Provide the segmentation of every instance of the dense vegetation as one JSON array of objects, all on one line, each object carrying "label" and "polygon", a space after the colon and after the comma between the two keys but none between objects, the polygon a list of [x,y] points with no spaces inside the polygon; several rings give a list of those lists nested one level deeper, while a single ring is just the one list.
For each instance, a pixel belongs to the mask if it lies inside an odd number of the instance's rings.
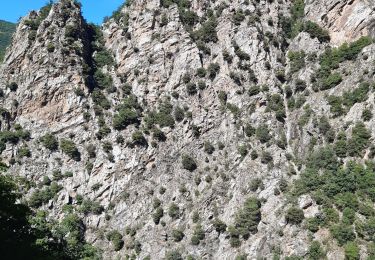
[{"label": "dense vegetation", "polygon": [[99,259],[100,253],[93,247],[85,242],[83,233],[84,227],[81,219],[74,213],[68,214],[63,218],[61,222],[51,221],[46,211],[34,211],[26,205],[18,201],[21,196],[15,183],[10,178],[0,175],[0,238],[2,242],[0,245],[0,250],[4,259],[87,259]]},{"label": "dense vegetation", "polygon": [[1,63],[3,59],[5,54],[6,47],[10,44],[12,35],[16,29],[16,24],[15,24],[0,20],[0,61]]}]

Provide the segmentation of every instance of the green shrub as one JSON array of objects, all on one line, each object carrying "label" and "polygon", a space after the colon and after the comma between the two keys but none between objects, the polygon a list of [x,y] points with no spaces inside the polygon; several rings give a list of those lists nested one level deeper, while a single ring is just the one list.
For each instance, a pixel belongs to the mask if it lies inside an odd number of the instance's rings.
[{"label": "green shrub", "polygon": [[191,172],[195,170],[196,170],[197,166],[197,165],[194,159],[190,156],[185,154],[185,155],[182,156],[182,164],[183,168]]},{"label": "green shrub", "polygon": [[224,222],[217,218],[215,218],[215,219],[212,224],[213,224],[214,227],[217,233],[218,232],[220,234],[225,232],[227,227],[227,226]]},{"label": "green shrub", "polygon": [[20,158],[27,157],[31,157],[31,153],[30,149],[26,146],[23,146],[19,148],[18,151],[18,155]]},{"label": "green shrub", "polygon": [[53,43],[48,43],[47,46],[47,51],[51,53],[55,51],[55,45],[54,47]]},{"label": "green shrub", "polygon": [[244,21],[246,17],[242,9],[237,9],[239,10],[236,10],[233,16],[233,20],[234,24],[238,26]]},{"label": "green shrub", "polygon": [[292,207],[288,209],[286,213],[285,218],[287,222],[288,223],[293,225],[297,225],[301,223],[304,219],[304,214],[302,209],[296,207]]},{"label": "green shrub", "polygon": [[250,60],[250,55],[243,51],[241,49],[238,45],[238,44],[234,42],[233,45],[236,56],[242,61],[246,60],[246,61]]},{"label": "green shrub", "polygon": [[191,239],[191,243],[194,245],[199,245],[201,240],[204,240],[205,236],[205,233],[200,224],[197,224],[194,229],[193,234]]},{"label": "green shrub", "polygon": [[273,158],[271,154],[269,152],[265,151],[264,151],[261,156],[261,161],[263,164],[267,164],[271,162],[273,162]]},{"label": "green shrub", "polygon": [[333,236],[338,242],[340,246],[342,246],[348,242],[353,241],[356,237],[354,232],[351,226],[346,225],[342,224],[336,224],[338,225],[334,225],[331,229],[331,232]]},{"label": "green shrub", "polygon": [[256,133],[256,129],[249,124],[246,124],[245,128],[244,126],[244,131],[247,137],[251,137],[252,136]]},{"label": "green shrub", "polygon": [[196,41],[200,41],[208,43],[209,42],[217,42],[218,40],[218,38],[216,30],[217,24],[218,24],[216,19],[214,18],[216,17],[211,17],[204,23],[203,23],[199,30],[193,32],[192,36]]},{"label": "green shrub", "polygon": [[122,130],[126,128],[128,126],[132,124],[137,124],[139,121],[140,112],[139,114],[140,106],[137,101],[137,98],[133,95],[131,95],[126,98],[123,101],[121,105],[117,107],[117,109],[118,113],[114,115],[113,122],[113,127],[117,130]]},{"label": "green shrub", "polygon": [[57,150],[59,145],[58,142],[57,138],[53,135],[51,133],[47,133],[47,134],[42,137],[41,136],[41,141],[44,147],[52,151],[56,151]]},{"label": "green shrub", "polygon": [[147,128],[151,129],[154,125],[158,124],[161,127],[173,127],[175,123],[174,117],[172,116],[173,106],[169,101],[165,101],[159,106],[159,110],[158,112],[154,111],[149,113],[149,114],[145,119],[145,123]]},{"label": "green shrub", "polygon": [[95,70],[94,78],[96,83],[100,89],[103,89],[111,87],[113,84],[113,80],[111,76],[102,72],[101,70],[97,70],[96,72]]},{"label": "green shrub", "polygon": [[312,38],[317,38],[321,43],[330,41],[330,36],[328,31],[322,28],[317,24],[311,21],[307,21],[304,23],[303,30],[308,33],[309,33]]},{"label": "green shrub", "polygon": [[167,252],[165,256],[165,260],[183,260],[183,258],[181,254],[178,251],[174,250],[176,251],[171,251]]},{"label": "green shrub", "polygon": [[[106,65],[112,65],[114,64],[114,60],[110,52],[106,50],[101,50],[96,53],[94,59],[97,67],[102,67]],[[105,79],[108,80],[108,84],[111,80],[109,79]],[[101,82],[97,84],[101,84],[103,82]],[[107,82],[104,83],[107,84]]]},{"label": "green shrub", "polygon": [[152,135],[153,139],[163,142],[167,139],[167,138],[164,133],[164,132],[157,128],[155,128],[152,133]]},{"label": "green shrub", "polygon": [[290,61],[290,72],[293,73],[297,72],[303,68],[305,67],[305,59],[306,55],[304,51],[297,52],[289,51],[288,54],[288,58]]},{"label": "green shrub", "polygon": [[248,153],[248,150],[246,145],[240,145],[238,148],[238,152],[241,156],[242,157],[244,158]]},{"label": "green shrub", "polygon": [[177,229],[173,229],[172,232],[172,237],[175,242],[179,242],[183,240],[181,239],[183,239],[185,235],[184,234],[181,230]]},{"label": "green shrub", "polygon": [[256,198],[251,197],[246,200],[243,206],[244,207],[240,209],[235,216],[235,220],[234,225],[235,228],[239,234],[240,235],[246,239],[253,233],[255,233],[259,230],[257,228],[259,223],[261,220],[261,213],[260,211],[261,205],[260,201]]},{"label": "green shrub", "polygon": [[225,105],[227,103],[227,99],[228,97],[226,92],[224,91],[219,91],[218,93],[218,97],[222,105]]},{"label": "green shrub", "polygon": [[267,143],[271,138],[271,136],[269,132],[268,126],[264,124],[262,124],[256,129],[256,133],[255,131],[256,136],[261,143]]},{"label": "green shrub", "polygon": [[316,233],[319,229],[320,222],[318,218],[317,217],[314,217],[306,219],[305,224],[305,228],[314,233]]},{"label": "green shrub", "polygon": [[207,140],[204,144],[204,151],[209,154],[211,154],[215,151],[215,147],[209,142]]},{"label": "green shrub", "polygon": [[81,157],[80,153],[77,148],[74,142],[70,140],[64,139],[63,138],[60,142],[60,147],[63,153],[67,154],[68,156],[76,161],[80,161],[80,157]]},{"label": "green shrub", "polygon": [[345,259],[350,260],[359,260],[360,258],[360,249],[356,243],[354,242],[350,242],[345,245]]},{"label": "green shrub", "polygon": [[190,84],[189,82],[186,86],[186,90],[189,96],[190,95],[195,95],[197,92],[197,88],[195,83],[190,82]]},{"label": "green shrub", "polygon": [[132,134],[132,138],[133,144],[142,146],[146,146],[147,145],[147,141],[144,136],[142,132],[141,131],[137,131]]},{"label": "green shrub", "polygon": [[178,206],[174,203],[170,204],[168,211],[168,215],[173,219],[178,219],[180,216],[180,210]]},{"label": "green shrub", "polygon": [[92,99],[94,103],[95,104],[107,110],[110,109],[111,105],[110,101],[108,100],[100,90],[94,90],[92,94]]},{"label": "green shrub", "polygon": [[327,77],[322,79],[322,85],[320,89],[323,90],[331,89],[332,88],[336,86],[342,82],[342,78],[341,74],[337,73],[333,73],[327,76]]},{"label": "green shrub", "polygon": [[161,219],[164,215],[164,210],[160,207],[158,207],[155,211],[152,216],[153,218],[154,223],[157,225],[159,224]]},{"label": "green shrub", "polygon": [[97,215],[101,214],[104,210],[103,206],[102,206],[97,202],[89,200],[83,200],[82,204],[80,206],[79,211],[86,215],[91,213]]},{"label": "green shrub", "polygon": [[46,187],[42,190],[37,190],[32,193],[29,200],[29,205],[32,207],[36,208],[41,206],[49,202],[49,200],[53,199],[58,193],[58,192],[62,190],[62,186],[58,185],[58,184],[54,182],[50,184],[51,185]]},{"label": "green shrub", "polygon": [[310,246],[308,252],[309,260],[316,260],[325,259],[326,255],[322,248],[321,247],[320,243],[317,241],[313,241]]},{"label": "green shrub", "polygon": [[373,115],[372,111],[369,109],[367,108],[363,110],[362,115],[362,119],[365,121],[370,121],[372,119]]},{"label": "green shrub", "polygon": [[107,238],[110,242],[111,241],[115,251],[118,251],[122,249],[124,245],[123,237],[118,231],[114,230],[107,234]]},{"label": "green shrub", "polygon": [[255,192],[259,189],[257,188],[262,188],[260,189],[264,188],[262,180],[260,178],[256,178],[251,181],[249,186],[250,190],[250,191]]},{"label": "green shrub", "polygon": [[255,85],[251,87],[250,88],[248,92],[248,93],[250,96],[254,96],[260,93],[260,86],[256,85]]},{"label": "green shrub", "polygon": [[359,156],[363,153],[361,152],[366,149],[370,144],[371,133],[370,132],[362,122],[358,122],[353,128],[352,131],[352,135],[351,139],[348,140],[348,151],[349,155],[354,156]]},{"label": "green shrub", "polygon": [[207,71],[209,76],[211,80],[214,80],[219,72],[220,70],[220,65],[217,63],[212,63],[208,66]]}]

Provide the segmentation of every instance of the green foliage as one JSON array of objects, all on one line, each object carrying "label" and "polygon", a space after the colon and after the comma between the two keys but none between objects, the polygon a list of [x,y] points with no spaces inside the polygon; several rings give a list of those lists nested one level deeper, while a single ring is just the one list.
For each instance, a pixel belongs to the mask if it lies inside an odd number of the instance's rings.
[{"label": "green foliage", "polygon": [[193,234],[191,238],[191,243],[194,245],[199,245],[201,240],[204,240],[205,236],[205,233],[201,225],[199,224],[197,224],[194,229]]},{"label": "green foliage", "polygon": [[0,20],[0,63],[2,62],[5,54],[5,51],[7,47],[11,42],[12,34],[15,32],[16,28],[16,24]]},{"label": "green foliage", "polygon": [[168,211],[168,215],[173,219],[178,219],[180,216],[180,210],[178,206],[176,205],[178,204],[173,203],[171,204],[170,205]]},{"label": "green foliage", "polygon": [[242,145],[238,146],[238,152],[241,156],[243,158],[248,154],[248,150],[246,145]]},{"label": "green foliage", "polygon": [[[100,89],[104,89],[112,87],[113,83],[113,80],[111,76],[102,72],[101,70],[96,70],[94,74],[94,78],[97,84]],[[105,60],[100,60],[100,62],[105,62]]]},{"label": "green foliage", "polygon": [[218,40],[218,38],[216,30],[218,23],[215,17],[210,17],[207,21],[202,24],[200,28],[192,33],[192,36],[195,41],[201,41],[206,43],[211,42],[217,42]]},{"label": "green foliage", "polygon": [[256,136],[261,143],[266,143],[272,138],[269,132],[268,126],[264,124],[262,124],[256,129],[256,133],[255,131]]},{"label": "green foliage", "polygon": [[150,129],[155,125],[157,124],[161,127],[173,127],[175,123],[175,120],[172,114],[173,108],[173,106],[167,99],[160,104],[159,109],[158,111],[151,111],[145,119],[145,123],[147,128]]},{"label": "green foliage", "polygon": [[288,209],[285,215],[285,220],[286,218],[287,223],[289,223],[293,225],[297,225],[301,223],[304,219],[304,214],[302,209],[296,207],[292,207]]},{"label": "green foliage", "polygon": [[94,103],[95,104],[107,110],[110,109],[111,105],[111,103],[110,102],[100,90],[94,90],[92,94],[92,99]]},{"label": "green foliage", "polygon": [[336,73],[332,73],[332,70],[339,68],[339,64],[347,60],[355,60],[364,47],[368,46],[372,43],[372,39],[369,37],[361,37],[360,39],[350,44],[344,44],[337,48],[329,49],[322,54],[320,58],[320,67],[318,72],[316,76],[321,90],[329,89],[335,86],[341,82],[342,78],[340,74]]},{"label": "green foliage", "polygon": [[145,146],[147,146],[147,141],[144,136],[142,132],[141,131],[137,131],[133,133],[132,136],[133,143],[136,145]]},{"label": "green foliage", "polygon": [[235,25],[239,26],[245,19],[246,17],[242,9],[237,9],[239,10],[236,10],[233,16],[233,19],[232,19]]},{"label": "green foliage", "polygon": [[195,161],[191,156],[185,154],[183,155],[182,156],[182,167],[187,170],[191,172],[193,172],[195,169],[196,171],[197,165]]},{"label": "green foliage", "polygon": [[159,224],[161,219],[164,215],[164,210],[160,207],[156,208],[156,209],[152,216],[154,222],[157,226]]},{"label": "green foliage", "polygon": [[347,149],[348,147],[348,154],[351,156],[361,156],[363,152],[370,144],[371,133],[362,122],[358,122],[353,128],[352,131],[352,135],[351,139],[348,140]]},{"label": "green foliage", "polygon": [[[107,50],[101,50],[96,53],[94,59],[97,67],[102,67],[106,65],[112,65],[114,64],[114,60],[111,53]],[[109,79],[104,79],[105,81],[109,81],[107,82],[98,82],[98,83],[101,87],[103,84],[105,85],[110,83],[112,81]],[[100,80],[103,80],[103,75],[100,75]]]},{"label": "green foliage", "polygon": [[190,95],[195,95],[197,92],[197,87],[195,83],[190,82],[186,84],[186,90],[189,96]]},{"label": "green foliage", "polygon": [[52,151],[56,151],[58,148],[59,144],[57,139],[53,134],[49,133],[47,133],[47,134],[42,137],[41,136],[41,141],[44,147]]},{"label": "green foliage", "polygon": [[30,149],[26,146],[23,146],[19,148],[18,151],[18,155],[20,158],[27,157],[31,157],[31,153]]},{"label": "green foliage", "polygon": [[126,128],[128,126],[132,124],[138,124],[141,111],[141,107],[138,103],[137,98],[133,95],[129,95],[128,97],[123,100],[122,104],[117,107],[117,109],[118,113],[114,115],[113,122],[113,127],[117,130],[122,130]]},{"label": "green foliage", "polygon": [[260,87],[261,86],[255,85],[251,87],[250,86],[248,93],[250,96],[254,96],[260,93],[261,92]]},{"label": "green foliage", "polygon": [[118,231],[114,230],[107,234],[107,238],[110,242],[111,241],[115,251],[118,251],[122,249],[124,245],[123,237]]},{"label": "green foliage", "polygon": [[321,247],[320,243],[317,241],[313,241],[310,246],[309,248],[308,255],[308,259],[311,260],[318,260],[323,259],[327,256]]},{"label": "green foliage", "polygon": [[261,219],[261,215],[260,211],[261,205],[260,201],[256,198],[251,197],[246,200],[243,206],[244,207],[240,209],[235,216],[235,219],[234,226],[237,232],[245,239],[247,239],[250,235],[250,234],[258,232],[257,231],[257,227]]},{"label": "green foliage", "polygon": [[61,186],[56,183],[51,183],[51,185],[41,190],[38,190],[34,191],[30,197],[29,201],[29,205],[32,207],[36,208],[42,206],[42,205],[47,203],[52,199],[53,199],[58,192],[62,189],[62,186]]},{"label": "green foliage", "polygon": [[217,233],[218,232],[220,234],[225,232],[227,227],[227,225],[221,220],[217,218],[215,218],[215,219],[212,224],[213,224],[214,227]]},{"label": "green foliage", "polygon": [[356,243],[354,242],[350,242],[345,245],[345,259],[348,260],[359,260],[360,258],[360,249]]},{"label": "green foliage", "polygon": [[321,43],[330,41],[330,36],[328,31],[322,28],[317,24],[311,21],[306,21],[303,26],[303,31],[309,33],[312,38],[317,38]]},{"label": "green foliage", "polygon": [[83,200],[80,206],[79,211],[87,215],[91,213],[97,215],[101,214],[104,210],[104,208],[97,202],[87,199],[88,200]]},{"label": "green foliage", "polygon": [[207,71],[207,72],[211,80],[214,80],[219,72],[220,70],[220,65],[217,63],[212,63],[208,66]]},{"label": "green foliage", "polygon": [[341,223],[333,226],[332,225],[331,232],[333,236],[338,242],[340,246],[342,246],[348,242],[353,241],[356,237],[352,227]]},{"label": "green foliage", "polygon": [[184,234],[181,230],[177,229],[173,229],[172,232],[172,237],[175,242],[179,242],[183,240],[181,239],[183,239],[185,235]]},{"label": "green foliage", "polygon": [[[167,252],[165,256],[165,260],[183,260],[183,258],[181,254],[179,253],[181,252],[179,252],[175,250],[176,251],[171,251]],[[164,0],[162,1],[166,1],[168,0]]]},{"label": "green foliage", "polygon": [[209,154],[211,154],[215,151],[215,147],[209,142],[207,140],[204,144],[204,151]]},{"label": "green foliage", "polygon": [[64,139],[63,138],[60,142],[60,147],[63,153],[67,154],[68,156],[76,161],[80,161],[81,157],[80,153],[77,148],[74,142],[70,140]]},{"label": "green foliage", "polygon": [[300,51],[292,52],[294,51],[289,51],[288,54],[288,58],[290,61],[290,72],[293,73],[297,72],[303,68],[305,67],[305,59],[306,55],[304,51]]}]

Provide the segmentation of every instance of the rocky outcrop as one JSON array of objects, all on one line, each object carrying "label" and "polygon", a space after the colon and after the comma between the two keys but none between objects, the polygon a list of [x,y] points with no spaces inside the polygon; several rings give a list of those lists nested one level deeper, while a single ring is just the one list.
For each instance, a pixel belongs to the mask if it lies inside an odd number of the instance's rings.
[{"label": "rocky outcrop", "polygon": [[[71,205],[86,223],[86,239],[103,250],[103,259],[115,259],[134,254],[139,258],[163,259],[168,252],[177,250],[184,254],[206,259],[234,259],[240,254],[247,254],[250,259],[292,256],[307,257],[311,238],[325,243],[330,260],[342,257],[342,249],[328,238],[327,230],[312,234],[301,226],[286,222],[285,212],[293,203],[300,207],[305,217],[313,218],[322,214],[321,206],[311,195],[291,198],[288,188],[306,167],[306,158],[316,146],[322,146],[330,142],[317,125],[322,116],[329,117],[330,131],[350,133],[351,122],[360,118],[364,109],[371,107],[374,93],[369,93],[368,100],[355,104],[344,117],[332,117],[327,95],[340,95],[365,81],[373,81],[373,74],[369,71],[375,59],[374,43],[361,49],[357,56],[338,65],[335,69],[343,75],[341,81],[330,89],[317,89],[316,73],[320,67],[318,56],[328,47],[371,34],[373,11],[369,1],[306,1],[305,18],[313,20],[329,30],[332,43],[321,43],[306,32],[301,32],[293,39],[286,39],[285,32],[281,27],[282,17],[289,16],[289,4],[282,1],[231,1],[226,4],[216,1],[191,1],[190,13],[171,1],[133,0],[105,23],[96,35],[81,16],[79,5],[69,0],[64,0],[53,5],[47,14],[32,12],[21,21],[0,71],[0,83],[6,86],[2,106],[10,115],[9,124],[2,124],[3,130],[14,129],[17,124],[31,132],[31,139],[17,143],[8,143],[3,155],[12,173],[25,177],[34,183],[27,194],[27,198],[42,184],[46,176],[56,181],[64,189],[40,208],[48,209],[52,216],[59,220],[65,214],[64,206]],[[226,229],[219,232],[213,221],[220,220],[228,226],[239,226],[236,219],[247,199],[257,197],[261,203],[261,219],[247,239]],[[41,137],[50,132],[60,141],[69,139],[74,142],[80,155],[78,159],[62,149],[50,150],[43,146]],[[123,235],[125,247],[115,251],[104,234],[115,229]],[[136,120],[128,120],[126,127],[116,127],[114,122],[122,108],[127,117],[133,111],[137,116]],[[82,210],[82,200],[96,201],[105,211],[87,212]],[[302,52],[303,62],[296,71],[290,52]],[[31,152],[30,157],[20,157],[19,148],[27,145]],[[200,224],[205,239],[192,241]],[[181,239],[173,238],[176,229],[184,233]],[[365,124],[373,132],[375,126],[371,120]],[[183,164],[183,158],[188,158],[188,166]],[[108,82],[103,87],[100,80]]]},{"label": "rocky outcrop", "polygon": [[329,30],[332,43],[337,46],[345,42],[351,42],[358,39],[362,36],[369,36],[367,35],[375,36],[375,12],[374,8],[375,2],[371,0],[350,0],[340,1],[338,0],[334,1],[330,0],[324,1],[318,1],[313,0],[309,1],[306,1],[306,16],[310,19],[318,23]]}]

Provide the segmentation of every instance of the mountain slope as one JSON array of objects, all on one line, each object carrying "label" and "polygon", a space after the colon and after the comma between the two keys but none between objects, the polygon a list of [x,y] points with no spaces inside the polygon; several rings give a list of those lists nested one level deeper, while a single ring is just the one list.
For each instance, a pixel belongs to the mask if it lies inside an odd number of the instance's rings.
[{"label": "mountain slope", "polygon": [[[39,12],[32,12],[20,22],[5,61],[0,70],[0,80],[3,90],[0,146],[4,163],[9,166],[8,174],[21,177],[25,201],[33,211],[45,210],[58,226],[73,218],[81,231],[78,238],[65,241],[71,248],[78,239],[80,248],[73,255],[88,254],[91,250],[81,251],[85,240],[101,250],[104,259],[128,258],[139,259],[233,259],[282,258],[343,259],[352,254],[363,259],[373,256],[374,177],[374,77],[375,45],[372,38],[373,11],[369,1],[345,1],[335,5],[333,1],[196,1],[138,0],[130,1],[100,28],[86,24],[75,1],[63,0]],[[342,19],[342,10],[352,18],[342,27],[317,18],[325,15],[334,21]],[[47,241],[57,240],[52,233],[38,238]],[[363,12],[368,13],[369,20],[357,24]]]},{"label": "mountain slope", "polygon": [[2,61],[4,56],[6,47],[10,44],[12,35],[14,32],[16,28],[16,24],[0,20],[0,61]]}]

